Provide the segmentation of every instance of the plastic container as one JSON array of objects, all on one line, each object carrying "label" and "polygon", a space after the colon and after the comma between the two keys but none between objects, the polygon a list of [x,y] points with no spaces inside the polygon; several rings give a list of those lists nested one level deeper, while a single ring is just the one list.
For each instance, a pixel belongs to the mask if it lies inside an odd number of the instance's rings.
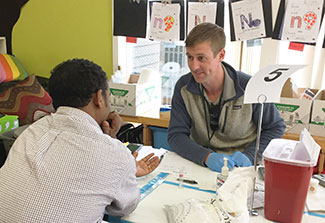
[{"label": "plastic container", "polygon": [[172,150],[171,149],[167,141],[167,128],[164,128],[152,126],[148,126],[148,128],[152,131],[153,139],[153,147],[156,148],[163,148],[168,150]]},{"label": "plastic container", "polygon": [[301,147],[297,149],[299,141],[280,139],[274,139],[269,144],[263,154],[265,166],[265,196],[264,213],[266,218],[273,221],[284,222],[301,222],[310,181],[312,175],[314,163],[304,160],[306,151],[304,151]]},{"label": "plastic container", "polygon": [[222,168],[221,173],[217,175],[216,188],[217,188],[216,190],[217,194],[219,192],[217,191],[225,182],[229,174],[229,169],[227,165],[228,161],[229,160],[225,157],[223,158],[224,160],[224,166]]}]

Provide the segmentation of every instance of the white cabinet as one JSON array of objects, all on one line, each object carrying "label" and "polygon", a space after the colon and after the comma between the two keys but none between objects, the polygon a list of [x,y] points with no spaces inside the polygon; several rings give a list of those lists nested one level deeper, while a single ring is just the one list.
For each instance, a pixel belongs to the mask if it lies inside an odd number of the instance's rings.
[{"label": "white cabinet", "polygon": [[7,53],[6,45],[6,41],[5,37],[0,37],[0,53]]}]

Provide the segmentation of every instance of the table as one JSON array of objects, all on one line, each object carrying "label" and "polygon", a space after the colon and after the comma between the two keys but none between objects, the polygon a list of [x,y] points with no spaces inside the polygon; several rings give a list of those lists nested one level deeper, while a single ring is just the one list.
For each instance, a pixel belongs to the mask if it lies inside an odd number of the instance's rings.
[{"label": "table", "polygon": [[[142,123],[144,127],[143,132],[143,144],[146,145],[151,145],[153,144],[152,133],[148,126],[154,126],[168,128],[169,124],[170,116],[170,111],[168,112],[160,112],[160,118],[154,118],[139,116],[131,116],[121,115],[123,121],[138,123]],[[323,170],[325,158],[325,137],[313,136],[314,139],[321,147],[319,165],[318,171],[320,174]],[[299,140],[299,135],[297,134],[291,134],[285,133],[282,138],[294,140]]]},{"label": "table", "polygon": [[[160,165],[156,170],[149,175],[138,179],[138,184],[140,188],[161,172],[169,172],[167,178],[153,191],[141,201],[135,211],[129,215],[122,218],[119,222],[124,222],[128,223],[132,222],[151,223],[167,223],[168,221],[167,216],[164,210],[164,205],[171,205],[192,198],[205,201],[210,201],[215,195],[214,191],[215,187],[217,173],[212,171],[209,169],[198,165],[190,161],[184,159],[173,152],[168,152]],[[184,186],[183,188],[179,188],[177,181],[178,171],[181,167],[185,167],[185,178],[195,179],[199,183],[198,186]],[[325,214],[320,214],[317,216],[313,216],[306,213],[303,217],[302,223],[316,223],[325,222]],[[259,209],[260,216],[254,217],[250,217],[250,222],[257,223],[272,222],[264,218],[263,209]],[[323,190],[325,194],[325,188],[319,188]]]}]

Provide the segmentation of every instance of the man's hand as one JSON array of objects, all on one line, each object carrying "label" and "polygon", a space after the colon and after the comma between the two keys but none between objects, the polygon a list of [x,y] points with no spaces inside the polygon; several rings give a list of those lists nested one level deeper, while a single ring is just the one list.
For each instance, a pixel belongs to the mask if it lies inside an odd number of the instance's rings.
[{"label": "man's hand", "polygon": [[[153,157],[154,155],[154,153],[152,153],[150,154],[138,161],[135,160],[136,163],[136,177],[138,177],[146,175],[150,173],[155,170],[158,166],[160,161],[158,157],[157,156]],[[134,159],[138,156],[138,152],[137,151],[133,152]]]},{"label": "man's hand", "polygon": [[211,169],[218,172],[221,172],[221,168],[222,168],[224,164],[224,159],[222,158],[226,157],[228,160],[227,165],[230,171],[231,170],[233,169],[235,164],[231,157],[227,155],[219,153],[212,152],[214,153],[210,153],[207,157],[206,165]]},{"label": "man's hand", "polygon": [[122,118],[121,118],[117,112],[114,111],[108,114],[107,120],[103,121],[101,125],[101,127],[104,133],[114,138],[116,138],[116,135],[121,127],[123,122]]},{"label": "man's hand", "polygon": [[233,160],[236,166],[239,167],[245,167],[252,166],[252,164],[248,157],[239,151],[236,152],[230,156]]}]

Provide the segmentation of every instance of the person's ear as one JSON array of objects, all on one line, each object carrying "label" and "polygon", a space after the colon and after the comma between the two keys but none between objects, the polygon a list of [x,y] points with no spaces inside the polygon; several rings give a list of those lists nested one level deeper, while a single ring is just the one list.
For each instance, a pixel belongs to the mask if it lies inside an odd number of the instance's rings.
[{"label": "person's ear", "polygon": [[105,103],[102,93],[102,89],[100,89],[94,94],[93,95],[93,100],[94,104],[100,108],[104,106],[105,104]]},{"label": "person's ear", "polygon": [[218,55],[218,58],[220,62],[223,61],[224,57],[225,59],[225,49],[223,49],[225,48],[221,49]]}]

